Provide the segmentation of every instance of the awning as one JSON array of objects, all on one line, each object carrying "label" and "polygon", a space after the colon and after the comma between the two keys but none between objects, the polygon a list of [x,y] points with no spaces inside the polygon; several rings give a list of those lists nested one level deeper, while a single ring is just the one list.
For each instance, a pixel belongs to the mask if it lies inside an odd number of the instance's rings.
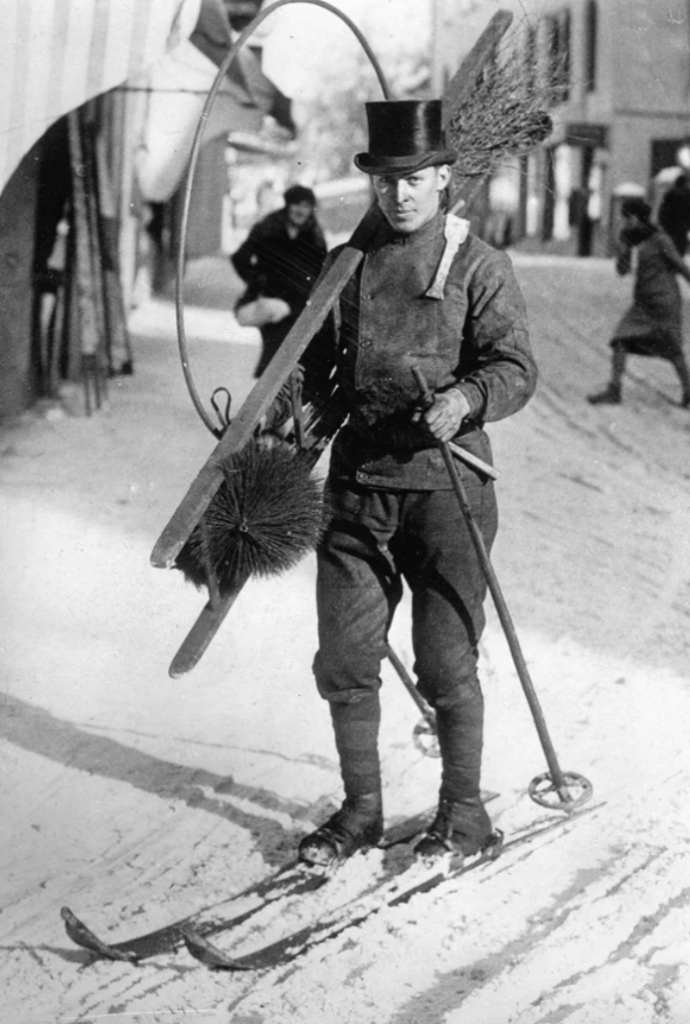
[{"label": "awning", "polygon": [[[228,71],[228,79],[242,94],[243,101],[249,100],[265,113],[270,115],[284,128],[294,132],[294,126],[291,115],[291,101],[262,72],[259,61],[249,45],[242,49]],[[197,26],[190,38],[190,42],[218,67],[222,64],[233,42],[229,16],[222,0],[201,0],[201,7]],[[228,5],[230,9],[239,12],[243,4],[237,3]],[[245,4],[248,9],[255,9],[262,4],[253,2]]]},{"label": "awning", "polygon": [[6,0],[2,0],[2,31],[0,35],[0,192],[4,187],[22,158],[55,121],[92,98],[136,77],[146,67],[187,39],[196,28],[202,0]]},{"label": "awning", "polygon": [[[190,42],[186,42],[155,64],[146,75],[128,86],[141,91],[144,98],[138,144],[135,151],[134,166],[142,197],[147,201],[164,202],[173,195],[185,173],[200,115],[218,68]],[[222,134],[227,136],[232,127],[254,133],[260,130],[264,115],[248,96],[226,79],[217,96],[204,130],[203,142],[208,142]]]},{"label": "awning", "polygon": [[[142,197],[148,201],[164,202],[171,197],[183,179],[201,113],[220,66],[232,45],[230,25],[220,0],[202,0],[198,25],[189,40],[161,58],[136,80],[128,83],[127,88],[146,96],[141,108],[139,137],[134,164]],[[290,102],[263,73],[255,55],[245,46],[231,66],[217,95],[204,129],[203,142],[235,132],[257,135],[261,130],[265,115],[272,115],[284,128],[293,129],[290,113]]]}]

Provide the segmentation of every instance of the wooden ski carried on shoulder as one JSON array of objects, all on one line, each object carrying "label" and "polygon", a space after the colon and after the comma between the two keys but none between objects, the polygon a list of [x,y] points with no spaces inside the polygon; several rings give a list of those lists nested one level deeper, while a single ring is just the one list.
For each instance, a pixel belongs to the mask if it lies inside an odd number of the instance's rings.
[{"label": "wooden ski carried on shoulder", "polygon": [[[349,241],[315,288],[307,306],[291,329],[282,345],[243,404],[236,418],[232,420],[159,538],[151,555],[151,563],[158,568],[171,568],[181,550],[210,504],[223,481],[222,462],[230,455],[241,450],[251,440],[259,423],[292,373],[309,343],[320,328],[344,287],[358,266],[377,218],[373,207],[361,221]],[[208,579],[209,599],[171,663],[169,674],[176,678],[192,670],[201,658],[245,584],[247,579],[240,580],[230,591],[220,593],[215,580]]]},{"label": "wooden ski carried on shoulder", "polygon": [[288,379],[311,340],[320,328],[344,287],[363,258],[364,249],[373,229],[377,215],[372,207],[361,221],[349,241],[314,290],[307,306],[291,329],[278,351],[247,398],[237,416],[230,424],[160,536],[151,555],[152,566],[159,568],[170,568],[222,483],[223,475],[219,465],[226,456],[242,449],[252,437],[262,417],[267,411]]}]

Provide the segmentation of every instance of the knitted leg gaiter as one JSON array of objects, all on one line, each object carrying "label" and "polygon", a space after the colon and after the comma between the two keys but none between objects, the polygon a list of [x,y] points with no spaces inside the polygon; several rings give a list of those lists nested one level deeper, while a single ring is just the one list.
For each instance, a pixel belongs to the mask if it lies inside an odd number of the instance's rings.
[{"label": "knitted leg gaiter", "polygon": [[437,707],[437,731],[442,760],[442,772],[441,797],[452,802],[458,802],[479,797],[483,735],[484,703],[478,679],[463,684],[461,699],[449,707]]},{"label": "knitted leg gaiter", "polygon": [[439,815],[447,824],[440,824],[442,832],[450,825],[452,834],[467,856],[481,849],[491,831],[490,819],[481,800],[480,789],[481,761],[483,733],[483,699],[477,679],[463,687],[463,699],[447,708],[437,708],[437,730],[443,765],[439,809]]},{"label": "knitted leg gaiter", "polygon": [[378,750],[378,736],[381,717],[379,695],[377,693],[358,702],[347,704],[331,702],[330,706],[337,750],[339,755],[341,771],[346,797],[357,797],[367,794],[380,793],[381,787],[380,766]]}]

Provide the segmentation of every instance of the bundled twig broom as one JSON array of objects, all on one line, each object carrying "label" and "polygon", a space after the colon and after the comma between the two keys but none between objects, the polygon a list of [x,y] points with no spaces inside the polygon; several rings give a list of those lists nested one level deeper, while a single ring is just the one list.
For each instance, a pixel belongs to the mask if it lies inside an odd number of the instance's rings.
[{"label": "bundled twig broom", "polygon": [[528,152],[551,134],[552,123],[546,109],[552,104],[554,96],[553,76],[551,83],[545,81],[536,62],[530,61],[522,49],[515,44],[515,35],[512,31],[498,49],[492,63],[482,71],[469,97],[450,115],[448,127],[449,144],[459,152],[459,158],[454,168],[454,189],[490,175],[506,159]]},{"label": "bundled twig broom", "polygon": [[321,485],[311,472],[313,461],[306,453],[293,450],[288,444],[261,439],[252,441],[241,450],[227,458],[222,465],[224,481],[176,560],[176,566],[188,580],[198,587],[209,584],[209,578],[215,578],[221,594],[249,576],[270,576],[280,574],[294,565],[319,542],[326,518],[326,506]]}]

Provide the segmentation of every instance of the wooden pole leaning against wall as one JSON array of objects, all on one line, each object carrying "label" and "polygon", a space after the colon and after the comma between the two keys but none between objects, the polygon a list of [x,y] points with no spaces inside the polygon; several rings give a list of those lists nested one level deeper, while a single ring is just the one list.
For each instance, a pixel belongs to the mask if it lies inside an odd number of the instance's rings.
[{"label": "wooden pole leaning against wall", "polygon": [[106,333],[108,375],[133,373],[133,354],[128,330],[119,254],[119,223],[117,199],[105,135],[113,126],[113,93],[92,100],[96,115],[91,136],[93,155],[98,235],[101,254],[103,295]]},{"label": "wooden pole leaning against wall", "polygon": [[73,191],[72,200],[72,224],[74,233],[73,296],[76,301],[76,324],[78,328],[78,341],[79,361],[84,392],[85,412],[90,416],[101,404],[104,378],[103,355],[104,348],[103,329],[102,293],[99,287],[97,242],[94,237],[93,197],[89,196],[91,181],[88,158],[83,137],[80,110],[68,113],[68,132]]},{"label": "wooden pole leaning against wall", "polygon": [[112,331],[112,319],[109,314],[106,278],[107,256],[105,249],[105,238],[102,228],[102,209],[97,150],[98,126],[96,101],[92,100],[82,108],[80,114],[82,144],[85,164],[85,189],[89,221],[89,249],[95,292],[94,305],[98,330],[98,344],[94,369],[94,388],[99,406],[107,396],[107,385],[113,340]]}]

